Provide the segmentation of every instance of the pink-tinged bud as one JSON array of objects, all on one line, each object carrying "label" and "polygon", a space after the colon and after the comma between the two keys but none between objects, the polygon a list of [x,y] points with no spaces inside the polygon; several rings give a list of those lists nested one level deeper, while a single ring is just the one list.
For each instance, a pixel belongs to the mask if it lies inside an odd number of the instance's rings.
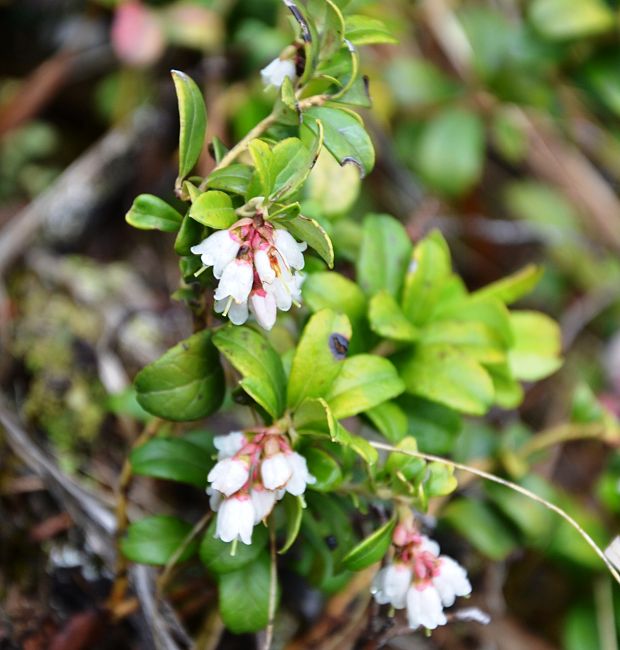
[{"label": "pink-tinged bud", "polygon": [[165,46],[163,27],[153,11],[136,0],[130,0],[119,5],[115,13],[111,33],[111,42],[117,56],[128,65],[137,66],[145,66],[154,63],[163,53]]},{"label": "pink-tinged bud", "polygon": [[395,528],[392,539],[394,545],[399,546],[404,546],[408,543],[409,532],[403,524],[398,524]]}]

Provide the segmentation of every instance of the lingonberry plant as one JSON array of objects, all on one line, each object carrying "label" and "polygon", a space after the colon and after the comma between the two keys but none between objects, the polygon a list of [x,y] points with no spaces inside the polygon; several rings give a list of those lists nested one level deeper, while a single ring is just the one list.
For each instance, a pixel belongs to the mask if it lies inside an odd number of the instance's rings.
[{"label": "lingonberry plant", "polygon": [[[180,259],[181,286],[175,295],[192,312],[195,332],[138,374],[135,383],[139,404],[154,418],[130,456],[132,473],[178,481],[206,491],[204,516],[197,526],[166,514],[131,523],[121,549],[130,561],[172,566],[196,553],[218,586],[220,616],[233,633],[268,628],[277,611],[279,568],[296,572],[328,594],[343,588],[357,571],[375,567],[371,593],[388,615],[404,609],[409,628],[431,630],[449,621],[444,610],[472,592],[466,570],[425,534],[423,513],[433,498],[449,496],[457,487],[453,463],[418,452],[416,437],[429,434],[437,423],[486,414],[491,407],[515,408],[523,398],[522,382],[542,379],[560,367],[560,339],[557,324],[541,313],[508,309],[535,286],[541,272],[532,267],[471,293],[452,268],[449,248],[439,232],[432,232],[414,244],[398,218],[374,213],[346,233],[330,220],[330,211],[306,195],[317,161],[330,156],[341,166],[354,168],[362,179],[374,166],[374,146],[356,109],[370,106],[367,81],[359,71],[358,46],[394,40],[380,20],[343,13],[348,3],[334,0],[285,1],[296,36],[290,46],[260,72],[266,91],[274,97],[273,110],[230,150],[217,138],[209,144],[216,167],[204,178],[191,174],[205,148],[206,110],[199,87],[184,73],[173,71],[180,113],[179,171],[175,191],[188,204],[184,215],[154,195],[139,195],[126,217],[133,227],[177,233],[174,248]],[[191,426],[175,437],[165,423],[201,420],[223,410],[238,429],[220,436]],[[332,271],[335,261],[343,273]]]}]

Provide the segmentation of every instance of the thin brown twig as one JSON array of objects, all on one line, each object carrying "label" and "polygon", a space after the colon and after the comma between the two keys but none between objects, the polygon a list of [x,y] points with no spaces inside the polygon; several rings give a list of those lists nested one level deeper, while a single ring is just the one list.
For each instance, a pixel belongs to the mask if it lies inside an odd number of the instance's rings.
[{"label": "thin brown twig", "polygon": [[[129,563],[120,549],[120,543],[126,532],[129,522],[128,514],[129,492],[133,477],[131,462],[128,454],[124,462],[119,478],[117,493],[116,520],[116,528],[115,535],[117,551],[117,556],[115,566],[115,581],[108,602],[109,609],[114,613],[116,609],[124,600],[128,584],[128,573]],[[144,444],[156,434],[162,424],[162,420],[155,418],[147,423],[142,432],[132,445],[132,450]]]}]

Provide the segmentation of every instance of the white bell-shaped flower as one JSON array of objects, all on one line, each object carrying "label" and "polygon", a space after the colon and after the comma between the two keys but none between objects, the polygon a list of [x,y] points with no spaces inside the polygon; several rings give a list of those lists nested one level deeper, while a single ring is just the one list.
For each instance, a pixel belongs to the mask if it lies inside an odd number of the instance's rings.
[{"label": "white bell-shaped flower", "polygon": [[211,487],[207,487],[206,492],[209,497],[209,504],[210,508],[213,512],[217,512],[224,496],[219,492]]},{"label": "white bell-shaped flower", "polygon": [[215,436],[213,440],[215,448],[218,450],[218,460],[232,457],[236,454],[246,445],[248,441],[245,435],[239,431],[233,431],[226,435]]},{"label": "white bell-shaped flower", "polygon": [[380,570],[375,577],[370,590],[378,604],[390,604],[397,609],[405,608],[407,592],[410,587],[412,578],[412,571],[405,565],[401,563],[395,563],[387,566]]},{"label": "white bell-shaped flower", "polygon": [[305,457],[296,452],[291,452],[285,455],[288,463],[292,470],[292,474],[285,487],[286,491],[295,496],[299,496],[304,493],[308,484],[312,484],[316,482],[316,478],[309,473]]},{"label": "white bell-shaped flower", "polygon": [[262,486],[259,485],[252,488],[250,495],[254,509],[255,517],[254,523],[257,524],[268,516],[272,511],[277,499],[277,493]]},{"label": "white bell-shaped flower", "polygon": [[288,456],[281,452],[278,452],[262,461],[260,470],[263,486],[270,490],[276,490],[285,486],[293,474],[293,469],[289,463]]},{"label": "white bell-shaped flower", "polygon": [[221,276],[225,267],[235,259],[241,244],[229,230],[220,230],[212,234],[195,246],[191,247],[191,252],[201,256],[201,260],[204,266],[213,266],[213,272],[215,277],[219,279]]},{"label": "white bell-shaped flower", "polygon": [[412,585],[407,592],[406,601],[408,624],[413,630],[422,627],[431,630],[447,623],[439,594],[431,584],[417,586]]},{"label": "white bell-shaped flower", "polygon": [[235,540],[239,540],[246,544],[251,544],[253,528],[255,524],[255,513],[251,498],[246,494],[240,494],[222,500],[218,511],[215,536],[225,542],[231,542]]},{"label": "white bell-shaped flower", "polygon": [[267,331],[271,330],[276,321],[277,310],[275,298],[273,294],[264,290],[255,290],[251,293],[249,302],[250,308],[260,326]]},{"label": "white bell-shaped flower", "polygon": [[275,246],[289,268],[300,270],[304,267],[305,262],[303,253],[307,248],[307,242],[298,243],[288,231],[281,229],[276,229],[273,236]]},{"label": "white bell-shaped flower", "polygon": [[265,67],[260,72],[263,84],[266,88],[270,86],[280,87],[287,76],[292,80],[294,80],[296,76],[294,61],[277,58],[273,60]]},{"label": "white bell-shaped flower", "polygon": [[227,458],[218,461],[208,474],[207,480],[211,483],[211,487],[227,496],[229,496],[241,489],[247,482],[249,478],[249,468],[248,463],[242,460],[233,458]]},{"label": "white bell-shaped flower", "polygon": [[470,594],[472,589],[466,573],[465,569],[454,560],[446,555],[439,558],[439,573],[432,580],[433,585],[436,589],[444,606],[447,607],[453,605],[457,596],[466,596]]},{"label": "white bell-shaped flower", "polygon": [[253,268],[252,263],[244,259],[234,259],[225,267],[221,276],[219,284],[214,295],[216,301],[232,298],[235,303],[246,303],[252,287],[253,281]]}]

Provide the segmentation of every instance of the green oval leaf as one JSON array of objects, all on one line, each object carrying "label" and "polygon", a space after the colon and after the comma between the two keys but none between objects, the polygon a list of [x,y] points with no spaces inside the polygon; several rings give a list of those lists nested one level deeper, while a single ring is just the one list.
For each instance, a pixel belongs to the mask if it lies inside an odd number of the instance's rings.
[{"label": "green oval leaf", "polygon": [[232,200],[226,193],[215,190],[211,190],[200,195],[193,203],[189,211],[189,216],[196,221],[206,226],[219,230],[228,228],[239,219],[238,218],[232,205]]},{"label": "green oval leaf", "polygon": [[284,410],[286,399],[286,379],[281,361],[278,355],[268,342],[260,333],[247,327],[239,326],[229,326],[221,329],[213,336],[213,342],[220,351],[243,376],[240,382],[241,387],[247,393],[275,419],[281,416]]},{"label": "green oval leaf", "polygon": [[304,450],[303,454],[306,459],[309,473],[316,478],[316,483],[309,485],[309,488],[321,492],[329,492],[342,482],[343,475],[340,466],[337,461],[321,449],[314,447],[310,447]]},{"label": "green oval leaf", "polygon": [[[203,225],[199,223],[186,214],[182,222],[174,244],[174,249],[178,256],[188,256],[193,255],[190,248],[201,241],[205,233],[205,229]],[[198,268],[201,268],[199,263]]]},{"label": "green oval leaf", "polygon": [[167,203],[158,197],[150,194],[142,194],[135,198],[133,203],[125,218],[128,224],[136,228],[146,230],[156,229],[166,232],[174,232],[178,230],[181,224],[183,217],[179,212]]},{"label": "green oval leaf", "polygon": [[217,410],[223,400],[225,389],[225,380],[218,353],[211,341],[211,332],[202,331],[181,342],[169,350],[159,359],[146,367],[136,375],[135,383],[138,403],[151,414],[174,421],[186,421],[200,419]]},{"label": "green oval leaf", "polygon": [[133,450],[130,457],[132,468],[134,474],[177,481],[201,488],[206,487],[206,478],[210,469],[214,464],[210,454],[201,447],[179,438],[156,438]]},{"label": "green oval leaf", "polygon": [[315,120],[320,120],[323,126],[324,134],[324,144],[327,149],[341,165],[352,163],[357,166],[362,177],[369,173],[374,166],[375,154],[373,145],[359,117],[346,110],[322,106],[308,108],[303,114],[303,127],[308,129],[318,136],[319,128]]},{"label": "green oval leaf", "polygon": [[386,554],[390,546],[392,538],[392,534],[396,524],[396,519],[392,519],[352,549],[343,559],[343,564],[348,570],[359,571],[372,565],[380,561]]},{"label": "green oval leaf", "polygon": [[283,499],[284,510],[286,521],[286,538],[283,545],[278,551],[279,555],[287,552],[296,540],[300,530],[304,505],[304,499],[300,496],[295,496],[288,494]]},{"label": "green oval leaf", "polygon": [[235,634],[255,632],[263,629],[267,626],[269,617],[269,602],[271,582],[270,569],[270,559],[266,554],[262,554],[259,558],[238,570],[221,574],[219,581],[219,606],[222,619],[227,628]]},{"label": "green oval leaf", "polygon": [[345,21],[346,33],[346,37],[353,45],[363,45],[385,43],[392,44],[397,43],[397,40],[391,33],[382,21],[376,18],[363,15],[351,15],[346,17]]},{"label": "green oval leaf", "polygon": [[328,391],[341,370],[348,348],[348,342],[351,336],[351,326],[347,317],[327,309],[318,312],[311,317],[304,329],[293,359],[288,388],[288,405],[293,408],[297,407],[305,398],[323,397]]},{"label": "green oval leaf", "polygon": [[179,173],[177,181],[177,186],[191,171],[200,157],[204,144],[206,130],[207,116],[204,102],[201,91],[193,80],[183,72],[172,70],[171,72],[177,95],[180,123],[179,150]]},{"label": "green oval leaf", "polygon": [[214,170],[207,178],[207,188],[214,190],[219,190],[244,196],[247,192],[253,172],[252,168],[245,164],[238,163],[229,165],[223,168]]},{"label": "green oval leaf", "polygon": [[[127,532],[127,537],[121,541],[121,549],[126,558],[136,563],[159,565],[165,565],[182,544],[192,530],[192,525],[171,516],[159,515],[145,518],[130,525]],[[197,542],[191,542],[179,558],[180,562],[187,560],[196,552]]]}]

